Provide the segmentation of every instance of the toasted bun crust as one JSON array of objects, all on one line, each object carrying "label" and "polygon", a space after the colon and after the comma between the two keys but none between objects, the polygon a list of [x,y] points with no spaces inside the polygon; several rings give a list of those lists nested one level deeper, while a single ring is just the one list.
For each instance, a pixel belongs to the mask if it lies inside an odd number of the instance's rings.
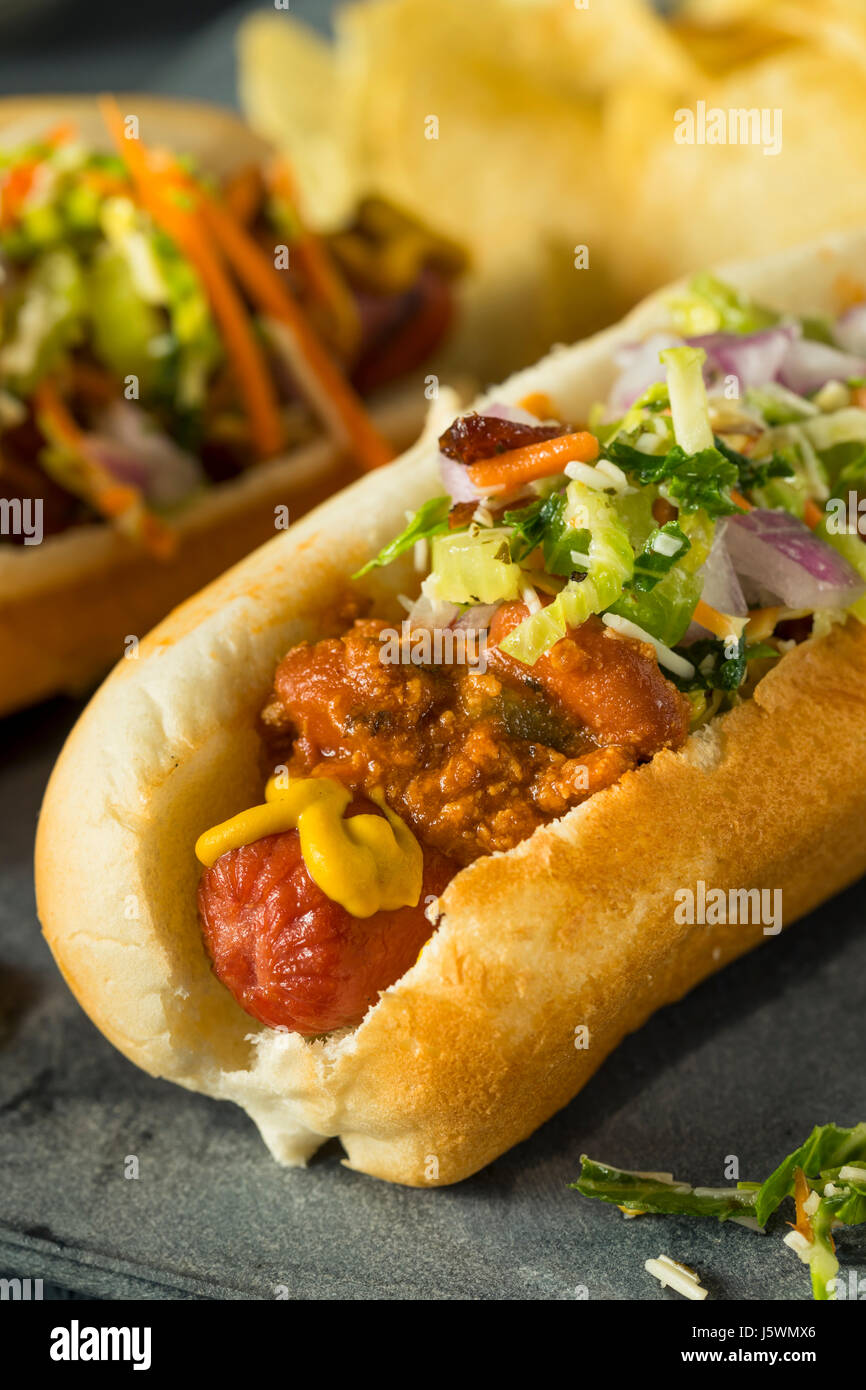
[{"label": "toasted bun crust", "polygon": [[[441,898],[439,929],[415,966],[383,995],[356,1030],[315,1042],[261,1028],[243,1013],[209,970],[196,919],[194,839],[202,830],[260,796],[256,717],[270,686],[275,664],[290,644],[334,630],[348,575],[437,487],[434,434],[453,407],[442,400],[423,440],[401,461],[348,489],[240,564],[169,617],[109,678],[74,729],[48,787],[38,833],[36,862],[39,915],[60,968],[86,1010],[116,1046],[147,1071],[244,1106],[281,1163],[304,1163],[327,1136],[339,1135],[353,1168],[396,1182],[430,1187],[463,1179],[525,1136],[573,1096],[626,1033],[716,969],[764,939],[761,925],[693,926],[676,921],[676,891],[695,887],[781,889],[786,924],[866,871],[866,629],[853,621],[791,651],[760,684],[754,697],[691,739],[681,753],[664,753],[509,852],[477,861],[455,878]],[[495,398],[516,401],[530,391],[547,391],[567,418],[579,419],[611,383],[615,347],[665,323],[664,296],[646,302],[621,325],[575,348],[560,351],[495,391]],[[723,272],[733,282],[783,309],[831,311],[839,277],[859,273],[866,256],[866,232]],[[368,587],[383,612],[396,611],[395,595],[412,583],[409,563],[378,574]]]},{"label": "toasted bun crust", "polygon": [[[126,636],[142,636],[172,608],[274,534],[276,506],[286,506],[293,521],[358,476],[349,456],[323,437],[214,488],[183,511],[177,521],[178,549],[169,562],[158,561],[104,523],[72,529],[35,546],[0,546],[0,716],[56,693],[78,694],[94,684],[122,655]],[[269,147],[229,110],[195,103],[129,95],[119,98],[123,111],[139,116],[143,138],[196,156],[204,168],[218,175],[269,155]],[[88,145],[111,148],[92,97],[48,97],[0,99],[0,144],[7,147],[34,137],[62,122],[74,122]],[[397,448],[404,448],[418,436],[427,406],[420,385],[414,382],[382,399],[372,412],[380,428]]]}]

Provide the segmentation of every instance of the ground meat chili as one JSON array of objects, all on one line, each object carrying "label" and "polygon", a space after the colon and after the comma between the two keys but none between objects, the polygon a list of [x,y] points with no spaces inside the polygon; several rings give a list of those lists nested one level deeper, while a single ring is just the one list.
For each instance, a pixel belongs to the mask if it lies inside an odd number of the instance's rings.
[{"label": "ground meat chili", "polygon": [[292,776],[333,776],[356,795],[346,814],[379,812],[365,797],[377,788],[417,834],[424,856],[422,889],[417,904],[357,919],[316,886],[303,859],[298,830],[272,834],[225,853],[200,877],[199,908],[204,942],[216,974],[243,1009],[267,1026],[314,1036],[358,1024],[381,992],[409,970],[435,927],[425,913],[460,867],[484,854],[511,849],[541,825],[558,818],[662,748],[680,746],[687,735],[690,704],[661,673],[651,646],[615,634],[594,617],[557,643],[530,668],[495,646],[528,615],[524,604],[507,602],[494,613],[484,671],[458,663],[421,666],[383,661],[384,621],[360,618],[341,636],[296,646],[281,661],[263,720],[270,766],[286,764]]},{"label": "ground meat chili", "polygon": [[637,760],[650,759],[661,747],[678,747],[686,740],[691,712],[690,704],[662,674],[650,645],[619,636],[594,616],[542,655],[532,667],[504,654],[497,645],[526,618],[528,611],[523,603],[503,604],[493,617],[490,633],[490,664],[502,680],[521,688],[539,683],[564,714],[583,725],[599,744],[623,746],[633,752]]},{"label": "ground meat chili", "polygon": [[439,438],[439,448],[447,457],[469,466],[475,463],[518,448],[559,437],[569,432],[563,424],[536,425],[473,413],[457,418]]},{"label": "ground meat chili", "polygon": [[[569,634],[531,668],[490,648],[486,673],[461,665],[388,664],[381,661],[381,620],[360,620],[342,636],[292,648],[277,669],[273,695],[262,717],[273,763],[286,763],[292,776],[331,775],[359,794],[381,786],[388,804],[410,824],[421,842],[463,865],[486,853],[511,849],[541,825],[559,817],[663,747],[678,748],[687,736],[690,705],[661,673],[651,647],[614,634],[595,618]],[[496,613],[490,641],[499,640],[527,614],[522,604],[508,604]]]}]

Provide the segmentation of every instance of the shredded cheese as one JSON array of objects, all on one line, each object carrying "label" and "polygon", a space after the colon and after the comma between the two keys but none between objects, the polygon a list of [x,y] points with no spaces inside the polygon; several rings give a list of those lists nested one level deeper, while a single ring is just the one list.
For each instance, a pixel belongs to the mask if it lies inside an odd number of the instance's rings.
[{"label": "shredded cheese", "polygon": [[791,1230],[783,1239],[783,1243],[795,1251],[799,1255],[809,1250],[811,1243],[802,1233],[796,1230]]},{"label": "shredded cheese", "polygon": [[760,1234],[766,1234],[766,1231],[760,1225],[755,1217],[747,1214],[741,1214],[729,1218],[732,1224],[738,1224],[750,1230],[752,1230]]},{"label": "shredded cheese", "polygon": [[537,592],[531,584],[521,584],[521,596],[531,615],[541,611],[542,605]]},{"label": "shredded cheese", "polygon": [[694,1270],[662,1254],[656,1259],[645,1260],[644,1269],[659,1280],[663,1288],[670,1287],[690,1300],[699,1301],[707,1297],[709,1291],[701,1287],[699,1277]]},{"label": "shredded cheese", "polygon": [[627,477],[623,470],[611,461],[603,459],[596,464],[596,471],[605,475],[611,480],[617,492],[624,494],[637,491],[629,485]]},{"label": "shredded cheese", "polygon": [[613,480],[597,468],[580,461],[573,461],[566,464],[563,471],[567,477],[581,482],[592,489],[600,491],[610,490],[614,487]]}]

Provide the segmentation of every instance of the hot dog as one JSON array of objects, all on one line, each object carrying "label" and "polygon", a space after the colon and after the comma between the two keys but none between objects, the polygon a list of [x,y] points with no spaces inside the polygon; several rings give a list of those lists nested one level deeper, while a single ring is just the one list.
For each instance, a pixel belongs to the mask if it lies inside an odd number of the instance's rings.
[{"label": "hot dog", "polygon": [[[36,845],[39,909],[49,943],[81,1000],[111,1038],[148,1070],[245,1105],[278,1160],[303,1163],[327,1135],[339,1135],[353,1168],[422,1187],[460,1180],[525,1135],[575,1093],[623,1035],[713,970],[769,936],[762,920],[688,919],[675,895],[699,882],[726,890],[779,890],[787,924],[866,869],[860,822],[866,808],[866,647],[862,540],[830,529],[839,431],[860,428],[851,319],[833,319],[834,284],[866,256],[866,238],[854,236],[726,273],[707,299],[705,281],[657,296],[617,328],[519,375],[460,418],[445,399],[422,441],[401,463],[342,495],[194,599],[149,638],[139,666],[118,669],[89,708],[53,773]],[[831,342],[810,349],[804,312],[826,314]],[[714,307],[722,321],[699,343],[684,325]],[[96,970],[82,942],[81,914],[107,954]],[[142,915],[123,924],[106,908],[132,894]],[[734,407],[719,388],[735,363],[744,388]],[[812,423],[801,439],[778,422],[779,409]],[[724,304],[736,304],[737,334],[724,325]],[[101,982],[108,958],[117,983],[109,997]]]},{"label": "hot dog", "polygon": [[[433,850],[426,853],[416,901],[394,909],[379,909],[367,917],[354,916],[319,887],[304,862],[297,829],[269,836],[225,853],[201,877],[198,896],[204,943],[218,977],[247,1012],[267,1026],[315,1036],[358,1024],[381,993],[409,969],[432,931],[424,910],[443,890],[457,868]],[[379,815],[371,802],[355,801],[348,814]]]},{"label": "hot dog", "polygon": [[[234,115],[218,108],[129,96],[122,99],[48,98],[0,101],[0,296],[4,325],[0,376],[0,714],[56,692],[80,692],[112,665],[129,636],[139,637],[181,599],[362,471],[382,464],[418,435],[426,406],[418,374],[450,331],[461,252],[377,198],[364,197],[340,236],[318,235],[303,221],[289,168]],[[388,277],[376,273],[405,251]]]}]

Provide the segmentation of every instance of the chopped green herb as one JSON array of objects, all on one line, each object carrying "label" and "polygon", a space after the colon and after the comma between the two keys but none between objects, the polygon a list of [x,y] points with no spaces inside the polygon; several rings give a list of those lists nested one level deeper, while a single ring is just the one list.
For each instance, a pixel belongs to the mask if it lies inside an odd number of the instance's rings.
[{"label": "chopped green herb", "polygon": [[677,521],[671,521],[653,530],[635,560],[633,587],[640,592],[647,592],[653,589],[662,577],[668,573],[673,566],[681,560],[691,547],[691,543]]},{"label": "chopped green herb", "polygon": [[702,1188],[621,1169],[582,1156],[580,1177],[571,1187],[582,1194],[640,1214],[710,1216],[722,1221],[751,1215],[762,1228],[786,1198],[794,1197],[797,1183],[805,1181],[810,1197],[805,1209],[798,1208],[799,1221],[807,1224],[808,1232],[796,1254],[809,1266],[814,1299],[824,1301],[836,1298],[835,1281],[839,1268],[832,1233],[834,1224],[852,1226],[866,1223],[866,1122],[846,1129],[832,1124],[816,1126],[805,1143],[787,1157],[762,1185],[741,1182],[732,1188]]},{"label": "chopped green herb", "polygon": [[355,579],[360,578],[374,568],[388,565],[420,540],[429,538],[448,530],[448,517],[452,504],[449,496],[430,499],[416,511],[404,530],[351,577]]}]

